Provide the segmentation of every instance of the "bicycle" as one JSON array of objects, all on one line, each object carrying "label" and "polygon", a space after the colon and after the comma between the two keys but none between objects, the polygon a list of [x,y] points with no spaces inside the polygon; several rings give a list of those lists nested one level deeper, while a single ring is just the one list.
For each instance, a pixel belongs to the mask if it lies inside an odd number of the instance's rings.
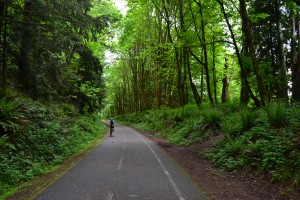
[{"label": "bicycle", "polygon": [[110,135],[112,138],[112,134],[114,131],[114,126],[112,124],[110,127]]}]

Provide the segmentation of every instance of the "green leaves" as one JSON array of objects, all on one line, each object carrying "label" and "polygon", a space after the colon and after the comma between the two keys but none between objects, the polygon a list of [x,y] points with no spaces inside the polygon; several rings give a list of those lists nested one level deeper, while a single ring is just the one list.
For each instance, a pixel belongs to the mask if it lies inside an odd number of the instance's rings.
[{"label": "green leaves", "polygon": [[280,128],[286,125],[287,125],[288,121],[287,117],[286,112],[285,104],[281,102],[276,102],[278,103],[271,104],[266,108],[267,114],[268,112],[268,117],[271,127],[278,128]]},{"label": "green leaves", "polygon": [[255,23],[261,21],[259,20],[263,20],[269,17],[270,17],[270,15],[266,13],[256,13],[258,14],[254,14],[249,16],[252,23]]},{"label": "green leaves", "polygon": [[7,134],[0,138],[0,192],[1,196],[13,188],[18,187],[20,183],[27,181],[48,170],[55,165],[61,162],[74,153],[78,151],[95,139],[106,128],[99,120],[97,114],[82,115],[76,115],[73,105],[67,104],[60,105],[54,104],[48,104],[48,107],[41,104],[30,102],[24,103],[23,108],[26,109],[26,116],[30,116],[30,123],[26,123],[17,130],[12,142]]},{"label": "green leaves", "polygon": [[17,94],[7,90],[8,91],[1,91],[0,100],[0,137],[5,134],[13,134],[19,127],[19,123],[24,117],[21,108],[22,103],[21,102],[17,95]]}]

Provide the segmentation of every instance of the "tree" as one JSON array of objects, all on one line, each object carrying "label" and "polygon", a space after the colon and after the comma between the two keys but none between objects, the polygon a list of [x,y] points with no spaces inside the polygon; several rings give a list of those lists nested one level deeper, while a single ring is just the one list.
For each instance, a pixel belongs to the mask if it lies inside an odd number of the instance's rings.
[{"label": "tree", "polygon": [[[0,13],[1,21],[0,25],[1,53],[1,82],[9,87],[14,87],[19,86],[20,90],[35,99],[48,100],[62,100],[75,103],[83,110],[82,105],[87,110],[95,109],[100,106],[103,95],[99,88],[103,87],[103,81],[101,80],[102,66],[100,60],[105,58],[93,55],[101,50],[104,56],[104,48],[92,51],[90,49],[89,44],[98,40],[103,37],[107,27],[117,20],[119,13],[114,12],[112,5],[100,0],[95,1],[85,0],[79,2],[75,0],[65,1],[50,0],[42,1],[19,0],[12,2],[0,2]],[[98,5],[97,9],[104,5],[107,9],[110,6],[111,13],[102,11],[98,14],[92,13],[92,9],[95,4]],[[97,95],[93,97],[84,93],[88,90],[82,90],[88,84],[94,92],[99,91]],[[97,41],[103,45],[105,45],[105,41]]]}]

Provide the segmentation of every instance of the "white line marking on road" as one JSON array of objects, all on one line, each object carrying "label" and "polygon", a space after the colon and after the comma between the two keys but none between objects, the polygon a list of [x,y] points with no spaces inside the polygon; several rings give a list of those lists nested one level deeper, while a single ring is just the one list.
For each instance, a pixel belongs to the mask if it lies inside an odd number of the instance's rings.
[{"label": "white line marking on road", "polygon": [[180,200],[185,200],[185,199],[180,191],[178,187],[174,181],[171,177],[169,173],[164,165],[161,161],[156,153],[145,139],[137,133],[135,132],[134,132],[148,147],[155,157],[159,163],[163,170],[169,181],[169,182],[175,191],[177,196]]},{"label": "white line marking on road", "polygon": [[121,158],[118,165],[117,170],[118,171],[122,170],[121,169],[124,158],[125,157],[121,157]]},{"label": "white line marking on road", "polygon": [[113,193],[108,193],[108,196],[107,194],[106,200],[112,200],[113,197]]}]

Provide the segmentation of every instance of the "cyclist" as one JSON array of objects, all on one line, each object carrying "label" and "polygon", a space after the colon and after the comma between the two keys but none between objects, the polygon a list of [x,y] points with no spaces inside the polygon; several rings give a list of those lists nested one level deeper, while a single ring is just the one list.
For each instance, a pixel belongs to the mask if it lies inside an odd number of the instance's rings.
[{"label": "cyclist", "polygon": [[110,136],[112,136],[112,134],[114,131],[114,120],[112,117],[110,120]]}]

